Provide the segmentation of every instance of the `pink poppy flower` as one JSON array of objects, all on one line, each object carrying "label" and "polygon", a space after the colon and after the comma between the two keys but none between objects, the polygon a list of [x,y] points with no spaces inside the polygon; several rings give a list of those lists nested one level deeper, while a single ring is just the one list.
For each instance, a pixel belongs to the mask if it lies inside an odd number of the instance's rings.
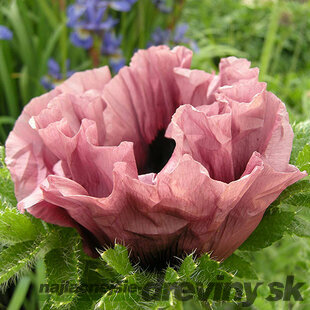
[{"label": "pink poppy flower", "polygon": [[167,261],[171,257],[196,250],[196,253],[211,252],[213,257],[220,260],[226,258],[243,243],[258,225],[266,209],[285,188],[307,175],[289,164],[293,135],[285,105],[273,94],[266,90],[266,84],[258,82],[258,68],[250,69],[250,62],[232,57],[221,60],[218,75],[190,69],[191,51],[183,47],[170,48],[162,46],[136,52],[129,67],[124,67],[112,80],[107,67],[77,73],[51,92],[32,100],[24,109],[6,143],[6,161],[14,181],[19,210],[25,210],[47,222],[77,228],[83,237],[89,254],[98,246],[112,245],[115,241],[124,243],[131,249],[133,257],[145,264]]}]

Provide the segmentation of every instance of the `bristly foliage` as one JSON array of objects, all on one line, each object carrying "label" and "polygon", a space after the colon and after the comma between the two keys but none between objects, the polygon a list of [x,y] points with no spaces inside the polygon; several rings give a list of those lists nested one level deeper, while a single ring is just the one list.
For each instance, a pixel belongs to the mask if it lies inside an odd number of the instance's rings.
[{"label": "bristly foliage", "polygon": [[[219,301],[224,296],[218,296],[211,284],[221,283],[226,285],[230,283],[234,277],[246,279],[257,279],[254,267],[249,258],[251,253],[267,247],[287,234],[310,238],[310,184],[307,178],[287,188],[267,210],[260,224],[249,238],[235,253],[222,263],[212,260],[208,254],[196,258],[194,253],[182,258],[178,266],[168,266],[164,271],[148,272],[131,263],[127,248],[118,244],[100,254],[100,258],[94,259],[87,256],[83,251],[80,237],[73,229],[58,227],[44,223],[28,214],[20,214],[15,207],[14,187],[4,161],[4,148],[1,146],[0,169],[0,284],[4,289],[10,281],[14,280],[34,266],[39,259],[43,259],[45,266],[45,283],[41,283],[40,298],[44,309],[182,309],[182,299],[184,295],[180,288],[188,289],[189,295],[202,307],[208,307],[209,303]],[[291,161],[301,169],[310,172],[310,121],[294,125],[295,138]],[[231,300],[232,296],[228,293],[225,300]]]}]

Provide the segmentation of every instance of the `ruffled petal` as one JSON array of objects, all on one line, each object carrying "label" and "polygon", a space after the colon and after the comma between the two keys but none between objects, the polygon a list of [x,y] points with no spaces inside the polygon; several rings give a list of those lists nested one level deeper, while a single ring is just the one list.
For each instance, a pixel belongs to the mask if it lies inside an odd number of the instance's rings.
[{"label": "ruffled petal", "polygon": [[220,260],[228,257],[245,241],[258,225],[266,209],[280,194],[284,189],[306,176],[306,172],[300,172],[296,167],[289,165],[287,171],[281,172],[274,169],[261,155],[254,153],[247,167],[251,172],[250,174],[245,174],[241,179],[230,184],[229,186],[235,186],[243,181],[248,179],[253,174],[257,173],[255,180],[247,189],[247,190],[240,198],[238,202],[235,206],[229,213],[215,234],[211,248],[213,257]]},{"label": "ruffled petal", "polygon": [[147,50],[139,50],[133,57],[129,67],[124,67],[111,81],[104,89],[103,97],[107,105],[104,115],[107,133],[107,139],[106,143],[109,145],[117,145],[122,141],[130,141],[134,142],[136,155],[139,168],[143,166],[146,159],[146,148],[156,136],[159,130],[166,128],[176,108],[181,104],[179,91],[174,76],[173,68],[180,67],[189,67],[192,54],[191,51],[183,47],[178,47],[172,50],[165,46],[152,47]]},{"label": "ruffled petal", "polygon": [[84,119],[78,133],[73,136],[68,122],[62,119],[61,121],[52,123],[48,127],[39,130],[40,135],[45,144],[62,162],[62,166],[66,176],[83,186],[87,190],[89,195],[97,197],[104,197],[109,195],[113,186],[112,173],[114,163],[128,160],[135,166],[135,159],[134,157],[132,143],[128,142],[121,143],[119,147],[100,147],[98,141],[98,129],[96,125],[93,121]]},{"label": "ruffled petal", "polygon": [[6,142],[6,163],[11,173],[15,186],[15,193],[18,200],[25,198],[33,191],[40,182],[44,180],[47,175],[52,172],[54,164],[57,162],[57,158],[52,154],[47,151],[37,132],[33,127],[34,125],[32,117],[39,114],[41,110],[45,108],[52,99],[59,95],[59,90],[54,90],[49,93],[34,99],[25,107],[23,112],[17,120],[13,130],[10,134]]},{"label": "ruffled petal", "polygon": [[[218,103],[209,106],[199,107],[196,109],[189,105],[184,105],[179,108],[173,117],[172,121],[168,128],[166,133],[167,137],[172,138],[176,141],[176,148],[173,157],[188,154],[192,156],[195,160],[199,162],[206,168],[213,179],[223,181],[228,183],[234,179],[234,173],[232,157],[232,138],[231,127],[232,117],[231,113],[227,113],[227,107],[222,108],[222,114],[218,113],[214,115],[211,114],[221,109]],[[173,164],[173,159],[167,165],[169,166]]]},{"label": "ruffled petal", "polygon": [[[54,90],[46,94],[32,100],[24,109],[21,115],[18,119],[6,142],[6,162],[12,176],[15,186],[15,193],[18,201],[30,195],[45,178],[47,175],[55,173],[54,168],[59,159],[43,142],[38,132],[39,127],[46,127],[51,123],[65,118],[70,124],[70,129],[73,133],[78,131],[80,122],[84,118],[90,118],[96,122],[99,132],[98,143],[102,144],[105,135],[103,121],[103,116],[102,112],[105,106],[100,93],[111,77],[108,67],[104,67],[99,69],[91,70],[76,74]],[[76,95],[80,95],[78,100],[70,98],[75,102],[74,108],[68,104],[68,94]],[[62,100],[66,96],[64,105]]]},{"label": "ruffled petal", "polygon": [[231,85],[237,82],[244,80],[248,80],[253,79],[258,80],[259,70],[258,68],[250,68],[251,62],[245,59],[241,59],[234,57],[222,58],[219,65],[220,72],[219,74],[220,82],[220,86]]},{"label": "ruffled petal", "polygon": [[215,100],[214,91],[216,84],[217,86],[218,77],[213,74],[209,74],[203,71],[199,70],[193,70],[181,68],[176,68],[174,71],[176,75],[176,81],[178,85],[180,92],[181,96],[182,104],[189,104],[195,107],[198,106],[212,104]]},{"label": "ruffled petal", "polygon": [[102,91],[107,83],[111,80],[111,74],[109,68],[106,66],[91,70],[87,70],[83,72],[79,72],[75,73],[68,79],[56,88],[63,93],[73,94],[77,95],[78,94],[82,94],[89,90],[95,90]]}]

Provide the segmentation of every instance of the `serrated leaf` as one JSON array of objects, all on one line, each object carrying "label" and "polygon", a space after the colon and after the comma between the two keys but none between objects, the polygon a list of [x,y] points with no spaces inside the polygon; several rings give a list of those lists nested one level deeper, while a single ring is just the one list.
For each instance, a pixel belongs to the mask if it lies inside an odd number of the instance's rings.
[{"label": "serrated leaf", "polygon": [[298,156],[296,162],[297,167],[302,171],[306,170],[309,174],[310,172],[310,145],[308,144],[306,145],[305,145],[303,149],[298,153]]},{"label": "serrated leaf", "polygon": [[17,203],[15,196],[14,189],[14,185],[12,181],[11,176],[9,171],[5,165],[4,158],[5,160],[5,151],[3,146],[0,146],[0,210],[3,209],[8,206],[9,207],[15,207]]},{"label": "serrated leaf", "polygon": [[197,266],[194,260],[192,255],[188,255],[183,261],[179,269],[179,273],[181,277],[188,278],[192,275],[195,270]]},{"label": "serrated leaf", "polygon": [[241,246],[238,250],[255,251],[269,246],[276,241],[282,238],[284,233],[288,230],[294,217],[294,212],[290,212],[282,211],[278,208],[269,208],[258,226],[255,230],[250,236]]},{"label": "serrated leaf", "polygon": [[174,268],[168,267],[166,270],[164,281],[167,283],[174,283],[178,281],[180,277],[179,277],[178,273],[173,269]]},{"label": "serrated leaf", "polygon": [[85,266],[84,273],[83,277],[87,283],[95,283],[101,281],[109,282],[110,281],[115,280],[119,275],[110,267],[104,262],[102,260],[96,259],[91,259],[90,257],[86,259],[83,259]]},{"label": "serrated leaf", "polygon": [[[90,309],[90,310],[94,309],[96,304],[97,300],[92,300],[94,299],[90,296],[83,295],[82,297],[78,298],[72,306],[72,308],[73,310]],[[50,308],[46,309],[49,310],[50,310]]]},{"label": "serrated leaf", "polygon": [[235,254],[233,254],[225,260],[222,264],[222,265],[225,269],[231,273],[236,274],[240,278],[253,279],[257,279],[257,275],[252,265],[247,261],[243,258]]},{"label": "serrated leaf", "polygon": [[123,245],[116,244],[112,250],[112,248],[105,251],[101,254],[102,259],[112,268],[119,274],[123,276],[129,275],[132,271],[133,273],[133,268],[129,259],[128,251],[126,247],[122,246]]},{"label": "serrated leaf", "polygon": [[285,189],[279,197],[267,210],[261,222],[255,230],[245,242],[241,245],[240,250],[255,251],[269,246],[276,241],[280,240],[283,237],[284,233],[302,235],[301,229],[303,228],[307,229],[305,225],[296,226],[292,221],[299,216],[303,209],[308,210],[310,207],[310,183],[307,179],[296,183]]},{"label": "serrated leaf", "polygon": [[[307,180],[302,180],[292,185],[283,191],[279,197],[272,205],[272,207],[277,206],[281,208],[290,206],[299,207],[304,207],[309,208],[310,206],[310,182]],[[296,210],[296,208],[293,209]]]},{"label": "serrated leaf", "polygon": [[293,147],[291,155],[291,159],[290,162],[295,165],[300,151],[302,151],[305,146],[305,145],[310,143],[310,122],[309,120],[307,121],[298,123],[293,125],[294,135]]},{"label": "serrated leaf", "polygon": [[68,309],[72,308],[78,295],[77,290],[81,283],[81,275],[82,273],[80,257],[81,250],[81,242],[80,238],[74,230],[70,229],[63,229],[63,233],[61,235],[61,239],[62,247],[51,250],[45,257],[46,273],[47,283],[49,287],[49,298],[47,302],[51,309]]},{"label": "serrated leaf", "polygon": [[27,270],[35,261],[37,259],[44,256],[47,252],[51,250],[51,245],[53,243],[48,234],[45,237],[35,241],[28,241],[20,243],[15,244],[7,248],[2,250],[0,254],[0,284],[5,284],[12,278],[17,276],[21,273]]},{"label": "serrated leaf", "polygon": [[1,212],[0,210],[0,243],[7,244],[11,244],[33,240],[37,239],[39,235],[45,233],[42,223],[38,220],[32,217],[20,214],[17,210],[13,209],[6,208]]},{"label": "serrated leaf", "polygon": [[196,262],[197,263],[197,267],[193,275],[193,279],[198,282],[200,282],[206,284],[215,280],[219,277],[220,278],[224,277],[223,278],[222,280],[226,281],[230,281],[233,277],[233,275],[227,272],[223,269],[222,268],[220,263],[214,260],[212,260],[208,254],[205,254],[199,258]]},{"label": "serrated leaf", "polygon": [[142,296],[141,297],[141,292],[124,292],[114,293],[110,291],[102,297],[96,305],[94,309],[97,310],[101,309],[104,310],[111,310],[109,309],[118,310],[130,310],[135,309],[139,310],[154,309],[165,309],[169,310],[176,309],[180,309],[176,307],[179,303],[176,299],[172,298],[168,300],[158,300],[158,297],[154,297],[154,299],[150,300],[144,300]]},{"label": "serrated leaf", "polygon": [[116,310],[121,310],[144,309],[143,305],[139,304],[139,300],[141,303],[140,296],[137,295],[139,294],[130,293],[126,292],[114,293],[111,291],[103,296],[97,304],[96,303],[95,309],[98,310],[100,309],[105,310],[111,309]]},{"label": "serrated leaf", "polygon": [[310,223],[309,219],[310,217],[306,218],[303,217],[301,213],[301,215],[296,215],[291,224],[290,231],[300,237],[306,237],[310,238]]}]

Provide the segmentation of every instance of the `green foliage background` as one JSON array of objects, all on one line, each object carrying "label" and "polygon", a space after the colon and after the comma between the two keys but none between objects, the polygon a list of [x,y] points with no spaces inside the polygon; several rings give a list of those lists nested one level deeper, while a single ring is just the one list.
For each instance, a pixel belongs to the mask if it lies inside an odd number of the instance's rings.
[{"label": "green foliage background", "polygon": [[[138,309],[237,309],[241,307],[233,303],[203,302],[196,299],[181,304],[172,293],[166,301],[156,302],[142,300],[138,293],[103,292],[96,300],[76,292],[60,296],[54,293],[47,295],[39,294],[40,283],[54,284],[67,281],[79,287],[86,283],[115,283],[120,287],[126,283],[141,285],[160,278],[163,283],[200,282],[205,286],[216,278],[218,274],[224,275],[225,281],[261,281],[266,283],[258,289],[258,297],[250,309],[310,309],[310,188],[308,178],[290,187],[271,205],[258,228],[233,256],[221,264],[213,261],[206,255],[200,258],[191,255],[181,260],[179,266],[168,268],[160,273],[146,272],[130,264],[127,249],[119,245],[102,253],[101,259],[91,259],[84,254],[79,236],[73,230],[46,224],[26,214],[22,215],[18,212],[9,173],[3,162],[4,152],[1,148],[0,189],[0,284],[2,289],[12,292],[11,301],[6,300],[8,293],[0,295],[0,309],[24,309]],[[301,169],[310,172],[310,116],[310,2],[306,1],[194,0],[187,0],[180,16],[176,15],[181,21],[189,24],[189,37],[197,41],[200,51],[194,58],[193,66],[207,71],[215,70],[221,57],[233,55],[247,58],[262,69],[260,79],[268,82],[268,89],[278,95],[287,105],[294,128],[295,138],[291,161]],[[22,108],[31,98],[44,92],[39,83],[40,77],[46,73],[46,62],[51,55],[60,62],[65,72],[65,62],[69,54],[73,70],[82,70],[92,66],[91,61],[85,51],[73,47],[69,42],[64,13],[59,11],[57,1],[27,0],[0,1],[0,24],[6,24],[14,30],[15,37],[12,42],[0,42],[0,137],[3,142]],[[144,47],[151,33],[149,18],[143,6],[147,2],[139,0],[139,6],[127,19],[126,27],[120,30],[126,34],[126,56],[128,61],[135,47]],[[267,302],[265,298],[269,295],[267,283],[276,281],[285,282],[286,275],[295,275],[295,282],[306,282],[301,291],[305,301]],[[170,23],[159,16],[153,24]],[[137,38],[130,34],[136,29],[141,29]]]}]

